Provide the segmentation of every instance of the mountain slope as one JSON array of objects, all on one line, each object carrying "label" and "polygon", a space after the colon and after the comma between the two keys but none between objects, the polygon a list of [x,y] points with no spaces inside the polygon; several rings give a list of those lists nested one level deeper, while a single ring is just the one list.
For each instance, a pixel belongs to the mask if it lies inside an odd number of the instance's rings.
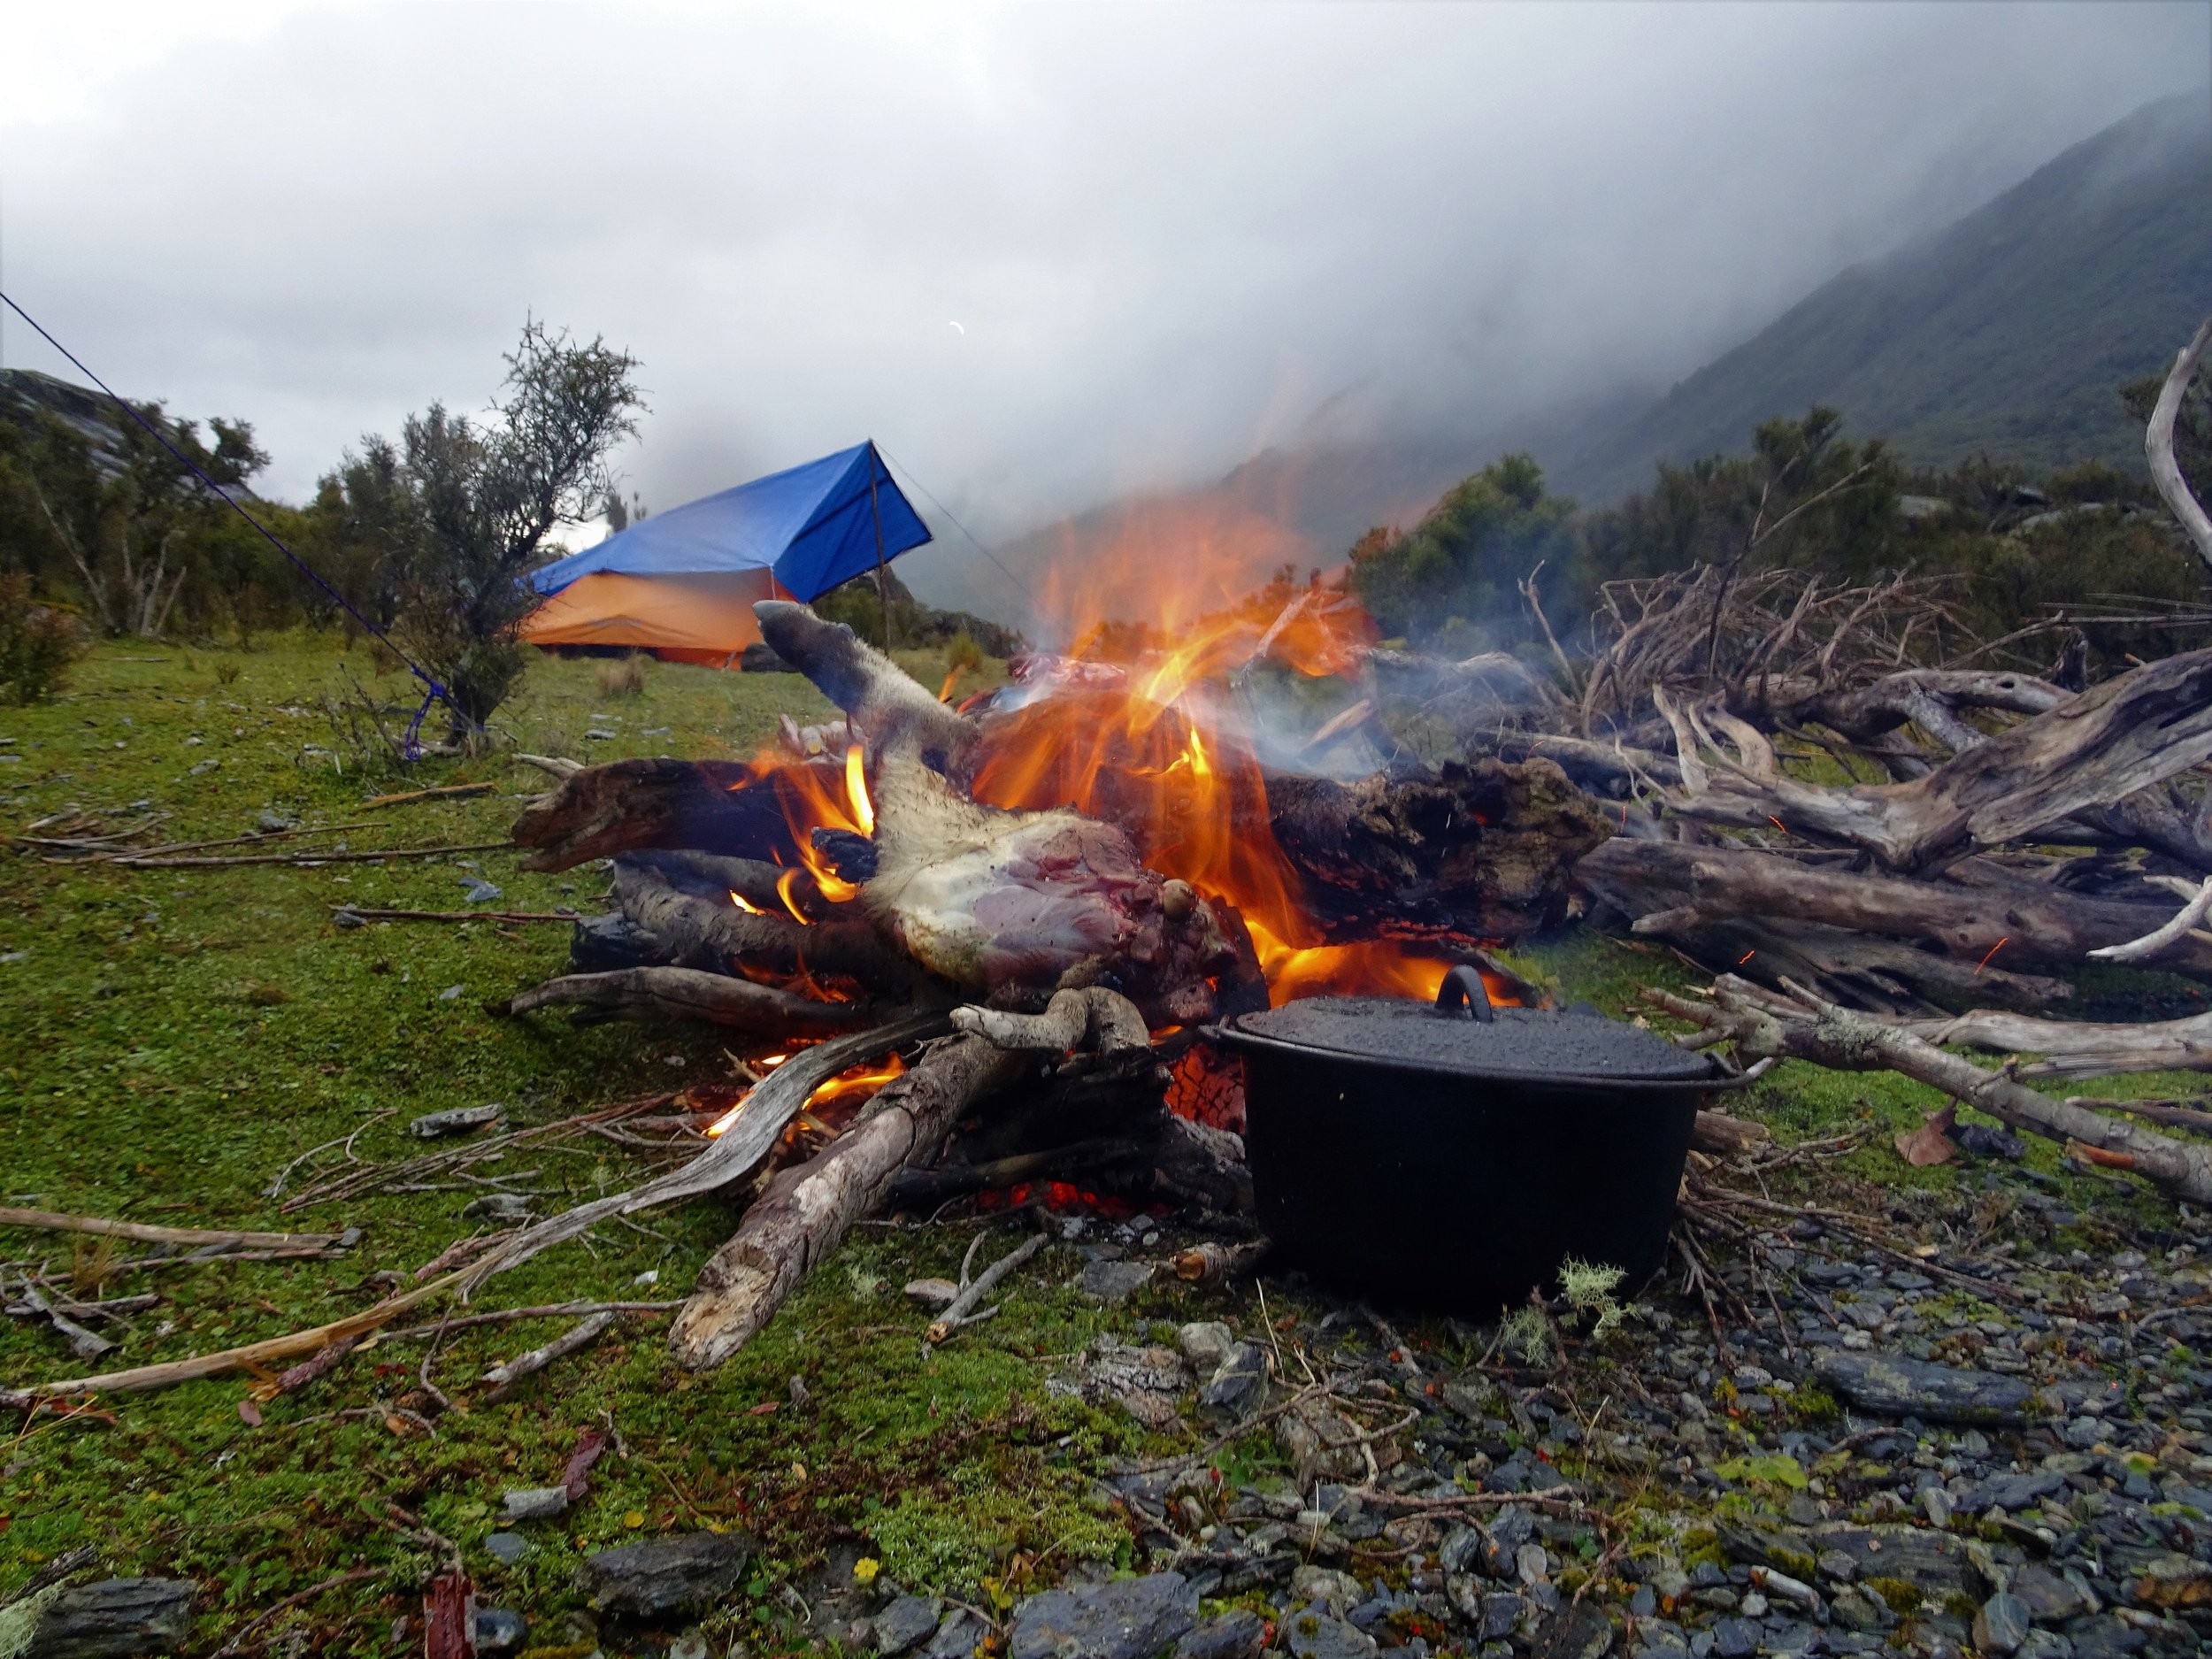
[{"label": "mountain slope", "polygon": [[1855,434],[1887,435],[1906,457],[1941,465],[1979,452],[2048,467],[2093,457],[2140,469],[2140,435],[2124,417],[2115,390],[2121,382],[2162,369],[2212,304],[2212,106],[2200,92],[2154,103],[2058,157],[2015,188],[1924,242],[1832,280],[1757,335],[1680,383],[1654,406],[1587,447],[1560,457],[1561,482],[1589,500],[1609,500],[1645,485],[1655,461],[1744,450],[1758,422],[1821,402],[1843,410]]}]

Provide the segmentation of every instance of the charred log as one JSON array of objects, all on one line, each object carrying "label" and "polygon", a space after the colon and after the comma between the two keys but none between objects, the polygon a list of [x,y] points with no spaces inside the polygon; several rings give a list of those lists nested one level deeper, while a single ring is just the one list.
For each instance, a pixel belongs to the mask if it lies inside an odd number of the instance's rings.
[{"label": "charred log", "polygon": [[793,863],[795,852],[786,796],[790,787],[772,774],[763,779],[743,763],[645,757],[580,770],[524,809],[511,831],[514,842],[534,850],[520,862],[526,869],[549,872],[640,849],[702,849],[770,862],[778,855]]}]

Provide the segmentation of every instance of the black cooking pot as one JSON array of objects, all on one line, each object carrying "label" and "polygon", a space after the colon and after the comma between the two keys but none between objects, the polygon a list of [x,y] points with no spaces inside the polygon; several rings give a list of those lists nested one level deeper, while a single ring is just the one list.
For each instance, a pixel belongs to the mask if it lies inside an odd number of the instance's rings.
[{"label": "black cooking pot", "polygon": [[1695,1113],[1704,1094],[1735,1081],[1716,1061],[1580,1006],[1563,1012],[1492,1007],[1478,972],[1455,967],[1433,1004],[1398,998],[1312,998],[1231,1019],[1217,1034],[1247,1058],[1248,1153],[1261,1223],[1283,1260],[1343,1289],[1411,1304],[1485,1315],[1525,1300],[1532,1286],[1555,1294],[1558,1267],[1566,1257],[1622,1268],[1632,1286],[1661,1268]]}]

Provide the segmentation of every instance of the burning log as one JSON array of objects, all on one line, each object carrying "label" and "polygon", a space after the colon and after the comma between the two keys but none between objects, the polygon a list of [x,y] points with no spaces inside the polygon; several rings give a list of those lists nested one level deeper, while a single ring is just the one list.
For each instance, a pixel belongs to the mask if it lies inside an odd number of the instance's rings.
[{"label": "burning log", "polygon": [[1701,1048],[1732,1041],[1740,1058],[1791,1057],[1843,1071],[1890,1070],[1924,1082],[2013,1126],[2070,1145],[2078,1142],[2126,1162],[2118,1164],[2174,1198],[2201,1205],[2212,1201],[2212,1146],[2190,1144],[2045,1095],[2015,1080],[2009,1071],[1992,1073],[1937,1048],[1909,1031],[1839,1008],[1792,984],[1779,995],[1764,992],[1730,974],[1717,981],[1709,1005],[1648,988],[1644,1000],[1700,1028],[1681,1042]]},{"label": "burning log", "polygon": [[778,1173],[766,1194],[748,1210],[736,1234],[709,1259],[672,1331],[669,1347],[677,1362],[694,1371],[710,1368],[732,1356],[766,1324],[814,1264],[833,1251],[853,1225],[878,1207],[895,1174],[918,1153],[935,1144],[972,1104],[1024,1073],[1030,1063],[976,1036],[962,1035],[938,1047],[871,1100],[861,1120],[814,1159]]}]

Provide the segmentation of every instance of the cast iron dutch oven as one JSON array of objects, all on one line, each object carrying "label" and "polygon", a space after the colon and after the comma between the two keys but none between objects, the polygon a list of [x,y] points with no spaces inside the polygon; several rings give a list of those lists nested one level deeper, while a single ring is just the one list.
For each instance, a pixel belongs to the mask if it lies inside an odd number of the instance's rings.
[{"label": "cast iron dutch oven", "polygon": [[1403,1303],[1484,1314],[1525,1301],[1532,1286],[1552,1294],[1564,1258],[1621,1267],[1634,1286],[1661,1268],[1695,1113],[1703,1095],[1734,1081],[1712,1057],[1679,1049],[1655,1034],[1579,1007],[1562,1012],[1492,1007],[1479,973],[1461,966],[1450,972],[1434,1004],[1398,998],[1314,997],[1227,1021],[1218,1035],[1247,1058],[1248,1151],[1260,1220],[1281,1259],[1340,1287]]}]

